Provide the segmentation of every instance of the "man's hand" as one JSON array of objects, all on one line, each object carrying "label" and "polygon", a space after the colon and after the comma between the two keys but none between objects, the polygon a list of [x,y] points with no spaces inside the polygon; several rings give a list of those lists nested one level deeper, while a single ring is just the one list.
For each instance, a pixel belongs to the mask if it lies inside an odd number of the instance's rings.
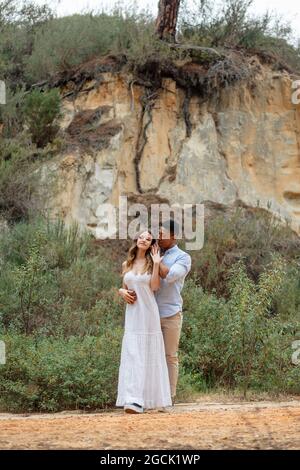
[{"label": "man's hand", "polygon": [[128,290],[123,288],[120,288],[119,290],[119,294],[123,299],[126,303],[131,304],[132,304],[136,301],[136,297],[130,294]]}]

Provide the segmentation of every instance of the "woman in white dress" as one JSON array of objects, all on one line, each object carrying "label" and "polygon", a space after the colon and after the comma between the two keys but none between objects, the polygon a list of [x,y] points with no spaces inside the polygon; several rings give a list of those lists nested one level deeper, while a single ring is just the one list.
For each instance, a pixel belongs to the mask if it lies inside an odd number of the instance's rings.
[{"label": "woman in white dress", "polygon": [[119,292],[123,299],[127,302],[125,316],[125,327],[122,345],[121,358],[119,370],[118,393],[116,406],[123,406],[126,413],[141,413],[146,409],[172,406],[169,378],[163,338],[161,329],[159,312],[154,293],[160,287],[159,265],[162,258],[157,244],[150,231],[145,231],[137,237],[129,251],[127,259],[123,264],[123,285]]}]

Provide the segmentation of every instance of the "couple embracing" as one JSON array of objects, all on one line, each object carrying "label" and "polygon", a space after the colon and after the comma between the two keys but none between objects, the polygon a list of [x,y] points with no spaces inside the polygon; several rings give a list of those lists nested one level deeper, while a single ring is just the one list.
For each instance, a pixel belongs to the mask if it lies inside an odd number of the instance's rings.
[{"label": "couple embracing", "polygon": [[183,317],[181,292],[185,278],[191,268],[191,256],[178,247],[176,238],[179,232],[179,226],[173,219],[160,225],[158,241],[154,239],[150,231],[146,230],[140,233],[129,250],[127,259],[123,264],[123,284],[119,293],[126,303],[125,323],[119,371],[118,390],[116,406],[123,407],[126,413],[142,413],[147,409],[155,409],[168,410],[174,405],[178,375],[178,349]]}]

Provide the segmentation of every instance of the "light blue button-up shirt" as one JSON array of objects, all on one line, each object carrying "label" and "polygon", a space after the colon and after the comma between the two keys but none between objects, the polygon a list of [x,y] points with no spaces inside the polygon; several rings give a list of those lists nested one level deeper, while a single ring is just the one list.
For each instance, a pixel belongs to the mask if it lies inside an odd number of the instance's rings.
[{"label": "light blue button-up shirt", "polygon": [[181,292],[185,278],[191,268],[191,256],[182,250],[176,245],[165,251],[162,263],[168,267],[169,271],[166,277],[160,280],[160,286],[159,290],[154,292],[158,306],[160,315],[162,318],[174,315],[179,311],[182,311],[182,301]]}]

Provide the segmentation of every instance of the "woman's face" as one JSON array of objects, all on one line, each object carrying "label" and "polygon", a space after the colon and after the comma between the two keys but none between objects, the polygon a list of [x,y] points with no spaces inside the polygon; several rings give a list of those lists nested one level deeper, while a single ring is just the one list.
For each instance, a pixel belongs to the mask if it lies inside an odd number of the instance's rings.
[{"label": "woman's face", "polygon": [[153,238],[151,234],[149,232],[145,231],[138,236],[137,243],[137,247],[142,250],[145,251],[151,246],[151,243]]}]

